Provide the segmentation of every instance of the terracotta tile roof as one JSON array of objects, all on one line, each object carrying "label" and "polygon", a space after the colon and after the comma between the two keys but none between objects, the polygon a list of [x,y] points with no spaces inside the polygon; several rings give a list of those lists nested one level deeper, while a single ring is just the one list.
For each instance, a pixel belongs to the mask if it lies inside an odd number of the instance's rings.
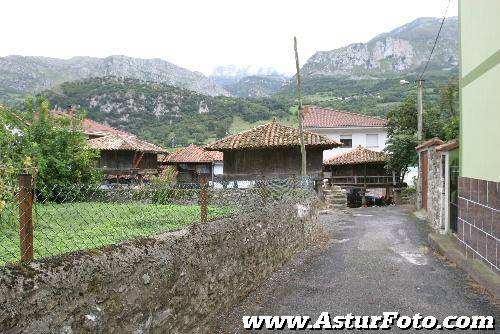
[{"label": "terracotta tile roof", "polygon": [[387,121],[381,118],[359,114],[356,113],[312,106],[303,106],[304,123],[304,127],[314,128],[329,127],[333,128],[344,127],[383,127],[387,126]]},{"label": "terracotta tile roof", "polygon": [[388,154],[367,149],[360,146],[356,148],[347,152],[337,155],[323,162],[324,165],[346,165],[351,164],[374,163],[380,163],[385,162],[389,158],[389,154]]},{"label": "terracotta tile roof", "polygon": [[[112,127],[92,120],[85,117],[82,122],[82,126],[84,133],[88,135],[103,136],[110,134],[115,134],[127,136],[136,136],[132,134],[122,130],[117,129]],[[74,117],[74,110],[63,111],[57,109],[53,109],[48,112],[55,117]]]},{"label": "terracotta tile roof", "polygon": [[459,143],[458,139],[454,139],[454,140],[449,141],[436,147],[436,151],[449,151],[455,149],[459,147]]},{"label": "terracotta tile roof", "polygon": [[161,163],[162,162],[164,162],[166,158],[169,153],[167,152],[163,152],[165,153],[161,153],[157,154],[157,161]]},{"label": "terracotta tile roof", "polygon": [[217,151],[208,151],[207,149],[206,153],[210,155],[213,161],[223,161],[223,152]]},{"label": "terracotta tile roof", "polygon": [[136,136],[132,134],[122,130],[117,129],[107,125],[100,123],[94,121],[87,118],[83,120],[82,125],[85,134],[90,135],[100,135],[104,136],[110,134],[115,134],[127,136]]},{"label": "terracotta tile roof", "polygon": [[[274,120],[274,121],[237,134],[231,135],[219,140],[212,144],[207,146],[207,150],[226,151],[230,150],[247,149],[278,148],[300,146],[299,129],[283,125]],[[314,147],[328,149],[341,146],[341,143],[322,135],[307,131],[304,131],[305,146],[310,147]]]},{"label": "terracotta tile roof", "polygon": [[205,162],[222,161],[222,157],[223,153],[216,151],[208,151],[203,148],[193,144],[192,144],[187,147],[179,149],[174,152],[170,154],[165,158],[164,162],[171,163],[190,163]]},{"label": "terracotta tile roof", "polygon": [[115,151],[113,150],[130,151],[136,151],[148,153],[164,153],[167,151],[160,147],[150,143],[138,139],[134,136],[126,136],[113,134],[89,140],[88,143],[89,147],[100,150],[108,150]]},{"label": "terracotta tile roof", "polygon": [[444,141],[443,141],[436,137],[433,138],[428,140],[424,142],[415,148],[417,150],[415,151],[419,151],[428,148],[432,146],[436,146],[444,144]]}]

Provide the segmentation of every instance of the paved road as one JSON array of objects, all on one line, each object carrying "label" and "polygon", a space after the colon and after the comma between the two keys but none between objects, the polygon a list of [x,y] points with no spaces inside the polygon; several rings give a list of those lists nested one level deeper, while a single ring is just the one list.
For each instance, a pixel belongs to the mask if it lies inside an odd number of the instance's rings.
[{"label": "paved road", "polygon": [[309,315],[314,319],[324,310],[332,315],[344,315],[348,313],[359,315],[378,315],[385,311],[397,311],[402,314],[411,316],[416,313],[435,316],[440,320],[449,315],[494,315],[500,327],[500,310],[489,297],[483,294],[470,282],[462,271],[433,254],[426,245],[428,229],[425,223],[410,217],[403,207],[353,209],[351,213],[340,215],[322,215],[321,221],[330,237],[330,242],[299,254],[280,270],[271,276],[260,288],[253,292],[239,305],[220,318],[215,333],[237,333],[244,332],[241,319],[243,315]]}]

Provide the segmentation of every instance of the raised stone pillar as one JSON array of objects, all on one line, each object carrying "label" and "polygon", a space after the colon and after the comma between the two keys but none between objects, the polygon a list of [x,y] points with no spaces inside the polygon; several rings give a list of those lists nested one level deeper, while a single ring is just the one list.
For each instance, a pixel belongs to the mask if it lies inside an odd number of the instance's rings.
[{"label": "raised stone pillar", "polygon": [[324,189],[323,192],[326,204],[328,209],[346,209],[347,207],[347,197],[345,191],[339,186],[333,186],[329,189]]}]

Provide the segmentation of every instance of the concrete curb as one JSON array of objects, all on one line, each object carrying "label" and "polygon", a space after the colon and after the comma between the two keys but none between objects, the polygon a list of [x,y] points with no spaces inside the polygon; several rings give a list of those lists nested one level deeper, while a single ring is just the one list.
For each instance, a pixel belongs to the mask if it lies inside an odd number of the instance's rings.
[{"label": "concrete curb", "polygon": [[461,253],[458,245],[452,236],[429,233],[428,240],[430,245],[435,251],[444,256],[456,264],[460,268],[466,272],[471,278],[483,287],[498,301],[500,301],[500,277],[494,273],[485,265],[481,261],[467,258]]}]

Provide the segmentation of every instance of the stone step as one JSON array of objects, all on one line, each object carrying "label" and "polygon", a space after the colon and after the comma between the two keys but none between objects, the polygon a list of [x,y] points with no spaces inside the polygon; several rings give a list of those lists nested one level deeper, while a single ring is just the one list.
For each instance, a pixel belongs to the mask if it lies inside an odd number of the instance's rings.
[{"label": "stone step", "polygon": [[347,207],[347,205],[329,204],[331,205],[328,205],[328,209],[346,209]]},{"label": "stone step", "polygon": [[323,190],[324,193],[345,193],[344,191],[340,190]]},{"label": "stone step", "polygon": [[347,199],[345,198],[327,198],[326,201],[328,203],[347,203]]},{"label": "stone step", "polygon": [[327,204],[347,204],[347,201],[343,200],[333,200],[335,201],[330,201],[324,202]]},{"label": "stone step", "polygon": [[324,195],[325,198],[343,198],[347,199],[347,196],[344,194],[327,194],[329,195]]}]

